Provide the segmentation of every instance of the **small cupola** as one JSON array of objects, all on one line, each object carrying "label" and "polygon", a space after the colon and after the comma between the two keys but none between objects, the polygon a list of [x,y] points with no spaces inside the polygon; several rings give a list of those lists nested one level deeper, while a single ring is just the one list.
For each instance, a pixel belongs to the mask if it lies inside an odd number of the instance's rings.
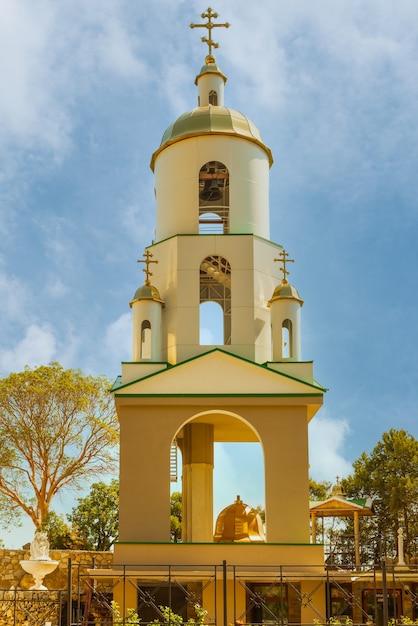
[{"label": "small cupola", "polygon": [[146,275],[145,283],[137,289],[132,300],[129,303],[132,310],[133,334],[132,332],[133,342],[132,358],[134,362],[144,361],[161,361],[162,335],[162,309],[165,305],[161,297],[157,288],[150,283],[150,278],[152,274],[149,269],[150,263],[158,263],[158,260],[152,260],[153,255],[147,250],[144,254],[144,259],[137,260],[140,263],[145,263],[144,271]]},{"label": "small cupola", "polygon": [[213,106],[224,106],[224,86],[226,83],[227,79],[222,72],[216,63],[214,57],[206,57],[206,63],[202,67],[200,72],[196,77],[195,84],[198,88],[198,107]]},{"label": "small cupola", "polygon": [[282,282],[276,287],[271,298],[267,304],[270,309],[272,341],[272,360],[275,362],[287,360],[299,361],[301,357],[300,336],[300,310],[303,305],[303,301],[300,297],[296,288],[288,282],[286,277],[289,273],[285,266],[295,260],[288,258],[288,253],[283,249],[274,261],[278,262],[282,264],[281,270],[283,274]]},{"label": "small cupola", "polygon": [[238,495],[234,503],[223,509],[218,516],[215,527],[214,542],[266,542],[262,520],[257,510],[244,503]]},{"label": "small cupola", "polygon": [[197,76],[195,82],[198,88],[198,107],[213,106],[223,106],[224,102],[224,86],[227,80],[217,65],[212,50],[214,48],[218,48],[219,44],[212,41],[212,29],[221,27],[229,29],[230,23],[213,23],[212,19],[216,19],[220,16],[209,7],[206,12],[202,13],[201,17],[208,20],[203,24],[190,24],[190,28],[206,28],[208,32],[208,37],[202,37],[202,41],[208,45],[208,54],[205,59],[205,65],[203,65],[200,72]]}]

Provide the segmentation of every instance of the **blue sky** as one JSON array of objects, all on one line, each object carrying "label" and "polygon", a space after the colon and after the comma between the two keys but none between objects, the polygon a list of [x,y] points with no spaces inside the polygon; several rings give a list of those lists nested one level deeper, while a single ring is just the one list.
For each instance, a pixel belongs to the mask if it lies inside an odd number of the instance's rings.
[{"label": "blue sky", "polygon": [[[418,438],[417,398],[418,356],[418,245],[418,52],[416,0],[344,0],[262,0],[244,5],[240,0],[217,0],[213,7],[232,28],[214,30],[217,62],[227,76],[225,104],[243,112],[257,124],[275,159],[271,172],[271,239],[285,246],[295,260],[290,278],[306,303],[302,310],[302,358],[315,361],[316,378],[328,389],[325,405],[311,425],[311,474],[318,481],[348,474],[353,460],[376,444],[385,430],[403,427]],[[0,313],[0,370],[3,374],[55,360],[66,366],[114,378],[120,371],[120,361],[131,359],[130,300],[144,277],[137,262],[154,234],[153,177],[148,165],[166,127],[181,113],[196,106],[195,78],[207,54],[198,31],[187,28],[208,6],[194,0],[2,0],[0,7]],[[242,489],[242,472],[226,448],[218,448],[216,486],[227,472],[234,493],[218,495],[219,506],[230,503]],[[261,501],[258,472],[243,498],[255,505]],[[260,453],[246,450],[246,464],[258,468]]]}]

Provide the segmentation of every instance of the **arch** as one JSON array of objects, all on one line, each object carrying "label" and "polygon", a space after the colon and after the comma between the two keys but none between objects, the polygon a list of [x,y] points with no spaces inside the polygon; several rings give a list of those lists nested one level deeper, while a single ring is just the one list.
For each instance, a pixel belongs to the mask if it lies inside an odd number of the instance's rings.
[{"label": "arch", "polygon": [[149,320],[144,320],[141,325],[141,334],[140,355],[140,359],[146,360],[151,359],[152,353],[152,341],[151,324]]},{"label": "arch", "polygon": [[292,321],[289,319],[285,319],[282,324],[282,358],[293,358],[293,334]]},{"label": "arch", "polygon": [[211,161],[204,164],[201,168],[199,174],[199,233],[216,233],[227,234],[229,231],[229,172],[227,168],[223,163],[216,161]]},{"label": "arch", "polygon": [[210,90],[209,93],[209,103],[210,105],[217,106],[218,104],[218,95],[216,90]]},{"label": "arch", "polygon": [[231,345],[231,267],[229,263],[225,258],[218,255],[212,255],[205,258],[200,265],[200,304],[207,302],[215,302],[221,306],[223,313],[223,336],[222,345]]},{"label": "arch", "polygon": [[211,301],[207,301],[201,302],[199,311],[200,331],[200,345],[222,345],[224,342],[223,330],[224,325],[223,320],[223,310],[218,302]]},{"label": "arch", "polygon": [[[177,443],[181,452],[181,483],[172,486],[172,491],[181,491],[183,503],[183,524],[182,541],[192,541],[197,527],[205,526],[206,541],[211,541],[213,537],[214,521],[224,507],[233,503],[239,492],[250,506],[264,505],[265,489],[265,471],[264,448],[261,439],[254,426],[237,413],[220,409],[210,409],[189,416],[174,433],[172,441]],[[225,491],[225,467],[235,469],[231,476],[232,480]],[[225,429],[230,434],[225,440]],[[202,502],[202,493],[205,494]]]}]

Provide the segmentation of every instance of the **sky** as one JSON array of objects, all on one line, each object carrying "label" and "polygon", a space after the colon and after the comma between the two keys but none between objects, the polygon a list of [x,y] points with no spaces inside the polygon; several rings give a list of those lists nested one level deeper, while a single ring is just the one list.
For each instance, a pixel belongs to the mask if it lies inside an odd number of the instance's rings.
[{"label": "sky", "polygon": [[[234,0],[218,0],[212,7],[231,28],[214,30],[217,62],[226,76],[225,104],[254,120],[275,157],[270,179],[271,240],[284,246],[294,260],[289,278],[305,301],[302,311],[302,357],[315,362],[315,378],[328,389],[324,405],[310,426],[310,473],[316,481],[349,475],[352,463],[363,451],[370,452],[386,430],[403,428],[418,438],[418,278],[418,81],[417,0],[291,0],[260,0],[255,4]],[[54,362],[113,380],[120,372],[120,361],[131,360],[131,316],[129,302],[144,276],[137,262],[153,238],[155,222],[153,176],[148,163],[166,128],[182,113],[197,106],[195,79],[206,54],[200,31],[188,28],[208,6],[194,0],[1,0],[0,7],[0,374]],[[215,482],[218,509],[232,502],[237,493],[254,506],[262,502],[260,450],[251,446],[238,456],[226,446],[217,446]],[[252,477],[243,489],[242,457]],[[221,492],[225,474],[234,493]],[[56,505],[68,511],[68,499]]]}]

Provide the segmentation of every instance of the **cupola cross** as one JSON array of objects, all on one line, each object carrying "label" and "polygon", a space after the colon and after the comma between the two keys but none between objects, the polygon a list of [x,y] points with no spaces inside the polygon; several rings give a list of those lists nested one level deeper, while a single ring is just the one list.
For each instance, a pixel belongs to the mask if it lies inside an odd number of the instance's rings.
[{"label": "cupola cross", "polygon": [[289,275],[289,271],[286,268],[286,264],[290,262],[295,262],[295,260],[293,259],[288,259],[289,253],[288,254],[284,248],[279,254],[279,258],[274,258],[274,261],[282,264],[282,266],[279,270],[283,273],[283,277],[282,281],[285,285],[288,282],[286,278],[287,275]]},{"label": "cupola cross", "polygon": [[208,37],[202,37],[201,41],[207,44],[209,49],[209,53],[206,59],[206,63],[214,63],[215,59],[212,53],[212,48],[218,49],[219,45],[212,40],[212,29],[218,27],[222,27],[229,28],[230,24],[228,23],[223,23],[215,24],[212,22],[212,18],[217,19],[218,17],[218,13],[212,11],[212,7],[209,7],[206,13],[202,13],[201,16],[203,19],[207,18],[208,22],[201,24],[197,24],[191,23],[190,28],[202,27],[208,29]]},{"label": "cupola cross", "polygon": [[145,285],[149,286],[150,284],[150,280],[149,280],[152,275],[151,271],[149,269],[149,265],[152,263],[158,263],[158,260],[151,260],[153,256],[149,251],[150,250],[146,250],[146,252],[142,255],[146,258],[142,259],[140,259],[136,262],[140,263],[144,263],[145,264],[145,268],[143,268],[143,271],[146,275]]}]

